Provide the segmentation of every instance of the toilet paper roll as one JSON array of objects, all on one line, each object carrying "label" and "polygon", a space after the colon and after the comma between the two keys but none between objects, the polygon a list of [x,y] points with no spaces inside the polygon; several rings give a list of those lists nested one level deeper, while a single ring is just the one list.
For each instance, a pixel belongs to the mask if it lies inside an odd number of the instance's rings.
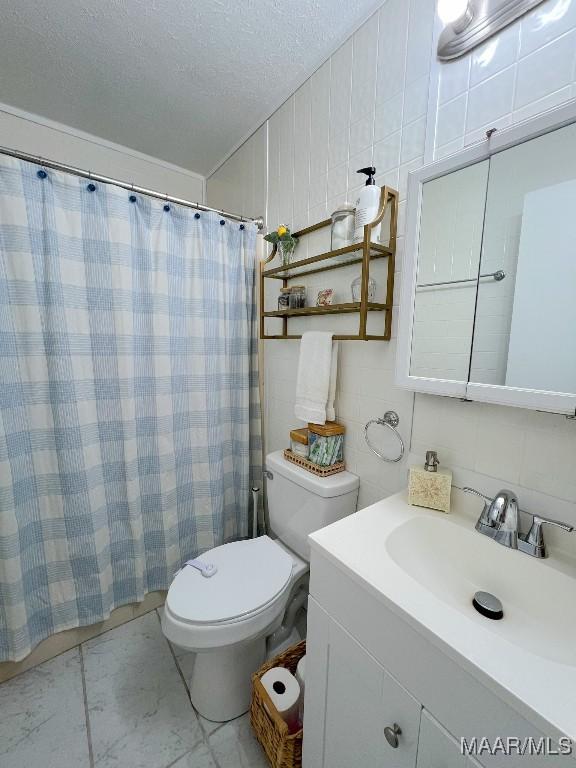
[{"label": "toilet paper roll", "polygon": [[304,693],[305,683],[305,675],[306,655],[304,655],[298,663],[296,671],[296,678],[301,688],[302,694]]},{"label": "toilet paper roll", "polygon": [[298,730],[300,726],[298,714],[301,690],[298,682],[296,678],[288,669],[281,667],[276,667],[267,671],[261,678],[261,682],[282,719],[287,723],[288,727],[291,732]]}]

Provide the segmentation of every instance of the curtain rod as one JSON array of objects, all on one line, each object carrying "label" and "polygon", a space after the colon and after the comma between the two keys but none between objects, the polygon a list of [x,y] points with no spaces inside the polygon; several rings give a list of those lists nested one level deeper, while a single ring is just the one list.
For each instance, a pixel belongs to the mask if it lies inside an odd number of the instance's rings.
[{"label": "curtain rod", "polygon": [[264,228],[264,221],[263,217],[252,218],[210,207],[197,202],[193,202],[132,184],[116,179],[87,171],[55,161],[20,151],[0,146],[0,153],[57,170],[63,171],[74,175],[107,184],[112,184],[131,191],[198,210],[209,212],[215,212],[233,220],[251,222],[255,224],[260,231]]}]

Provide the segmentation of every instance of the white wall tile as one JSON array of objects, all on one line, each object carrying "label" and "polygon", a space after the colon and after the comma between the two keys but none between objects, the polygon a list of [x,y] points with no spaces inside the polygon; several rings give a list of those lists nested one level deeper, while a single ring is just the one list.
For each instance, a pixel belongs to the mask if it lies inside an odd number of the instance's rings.
[{"label": "white wall tile", "polygon": [[354,155],[359,153],[372,145],[373,141],[374,115],[373,109],[359,119],[351,123],[350,129],[349,148],[350,155]]},{"label": "white wall tile", "polygon": [[406,64],[406,53],[409,12],[409,3],[404,0],[389,0],[383,6],[379,13],[379,55],[376,90],[376,100],[378,104],[404,91]]},{"label": "white wall tile", "polygon": [[408,84],[405,91],[404,98],[403,121],[405,125],[425,116],[427,111],[429,87],[429,77],[427,72],[426,74]]},{"label": "white wall tile", "polygon": [[406,83],[410,84],[421,77],[429,75],[430,70],[433,30],[435,14],[435,4],[418,0],[410,0],[407,56],[406,61]]},{"label": "white wall tile", "polygon": [[400,130],[402,123],[403,96],[401,93],[381,103],[376,107],[374,125],[374,144],[389,136],[393,133]]},{"label": "white wall tile", "polygon": [[426,133],[426,120],[422,118],[410,124],[403,127],[402,134],[400,160],[401,163],[407,163],[412,161],[418,157],[424,155],[424,149]]},{"label": "white wall tile", "polygon": [[536,50],[561,35],[576,28],[576,3],[572,0],[554,0],[545,3],[522,18],[521,29],[521,39],[520,56],[524,56]]},{"label": "white wall tile", "polygon": [[520,61],[518,68],[518,79],[516,91],[515,108],[523,107],[531,101],[543,98],[550,93],[556,91],[572,82],[574,78],[574,67],[576,59],[576,30],[536,51]]},{"label": "white wall tile", "polygon": [[555,107],[569,100],[574,97],[574,90],[573,86],[567,86],[547,95],[542,98],[535,101],[531,101],[522,108],[515,110],[513,117],[515,123],[523,121]]},{"label": "white wall tile", "polygon": [[330,82],[330,60],[319,68],[310,79],[311,95],[311,134],[310,157],[310,170],[311,178],[317,174],[327,173],[329,134],[330,96],[329,86]]},{"label": "white wall tile", "polygon": [[468,55],[453,61],[440,63],[438,64],[439,76],[439,85],[438,102],[442,104],[455,98],[463,94],[468,90],[470,77],[471,59]]},{"label": "white wall tile", "polygon": [[517,58],[520,39],[520,23],[516,22],[504,30],[498,35],[491,38],[482,45],[472,51],[471,58],[470,88],[493,76],[515,63]]},{"label": "white wall tile", "polygon": [[348,163],[343,163],[330,169],[328,173],[327,190],[328,199],[332,199],[341,196],[345,197],[347,189],[348,173]]},{"label": "white wall tile", "polygon": [[[379,12],[342,46],[294,96],[292,129],[280,126],[287,111],[278,112],[268,120],[268,224],[275,227],[293,182],[293,215],[311,222],[322,219],[346,197],[351,201],[363,183],[355,170],[373,162],[377,166],[377,182],[400,190],[397,288],[401,278],[406,206],[406,179],[409,171],[420,166],[430,146],[436,159],[483,138],[486,128],[518,122],[575,96],[576,0],[549,0],[475,51],[450,63],[437,63],[432,42],[435,0],[386,0]],[[437,447],[444,463],[482,472],[507,482],[576,502],[573,458],[576,453],[576,428],[560,416],[412,394],[393,385],[398,314],[394,308],[392,342],[346,342],[341,344],[337,405],[338,417],[347,425],[347,460],[361,478],[359,507],[369,504],[405,486],[406,464],[390,469],[370,453],[363,441],[363,424],[391,407],[401,416],[400,432],[416,454]],[[295,425],[293,411],[298,343],[289,341],[264,343],[266,450],[285,447],[289,429]],[[219,172],[218,184],[208,183],[209,203],[219,205],[224,197],[240,201],[248,186],[255,201],[263,180],[250,186],[245,177],[256,164],[253,154],[265,151],[266,143],[260,140],[237,151],[246,158],[231,158]],[[352,268],[327,274],[338,295],[347,301]],[[336,327],[352,318],[301,319],[295,328]],[[326,248],[324,234],[311,244],[312,253]],[[311,296],[326,277],[308,281]],[[434,92],[427,94],[430,71],[434,70]],[[292,176],[285,160],[293,152],[294,169]],[[445,352],[457,353],[446,340]],[[285,188],[281,172],[289,178]]]},{"label": "white wall tile", "polygon": [[351,99],[351,114],[353,120],[362,116],[373,108],[375,97],[377,64],[378,58],[378,15],[374,14],[353,36],[352,92]]},{"label": "white wall tile", "polygon": [[502,117],[511,111],[515,79],[515,66],[512,66],[469,90],[466,126],[466,130],[469,132],[489,124]]},{"label": "white wall tile", "polygon": [[464,136],[467,104],[467,94],[463,94],[455,99],[442,105],[438,108],[436,132],[436,142],[437,146],[441,146],[460,138]]},{"label": "white wall tile", "polygon": [[379,174],[399,166],[400,162],[401,132],[397,131],[386,139],[375,144],[373,158],[375,165]]}]

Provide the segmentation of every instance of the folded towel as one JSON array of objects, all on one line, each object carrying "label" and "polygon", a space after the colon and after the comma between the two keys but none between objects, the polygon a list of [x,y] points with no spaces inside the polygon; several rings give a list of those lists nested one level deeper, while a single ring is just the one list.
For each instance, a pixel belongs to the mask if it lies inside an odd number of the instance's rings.
[{"label": "folded towel", "polygon": [[302,421],[319,424],[335,420],[334,404],[336,385],[338,346],[332,339],[333,334],[326,332],[307,332],[302,335],[298,368],[296,392],[295,416]]}]

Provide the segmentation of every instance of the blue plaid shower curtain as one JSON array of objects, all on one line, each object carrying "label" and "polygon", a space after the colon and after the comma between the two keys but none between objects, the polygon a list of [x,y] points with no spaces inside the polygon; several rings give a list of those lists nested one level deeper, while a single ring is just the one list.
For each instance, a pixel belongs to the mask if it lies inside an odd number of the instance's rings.
[{"label": "blue plaid shower curtain", "polygon": [[255,302],[256,232],[254,225],[233,222],[213,213],[203,213],[0,155],[0,660],[22,660],[40,640],[58,631],[102,621],[116,606],[141,601],[147,592],[167,588],[182,561],[216,545],[247,535],[251,480],[257,476],[261,459]]}]

